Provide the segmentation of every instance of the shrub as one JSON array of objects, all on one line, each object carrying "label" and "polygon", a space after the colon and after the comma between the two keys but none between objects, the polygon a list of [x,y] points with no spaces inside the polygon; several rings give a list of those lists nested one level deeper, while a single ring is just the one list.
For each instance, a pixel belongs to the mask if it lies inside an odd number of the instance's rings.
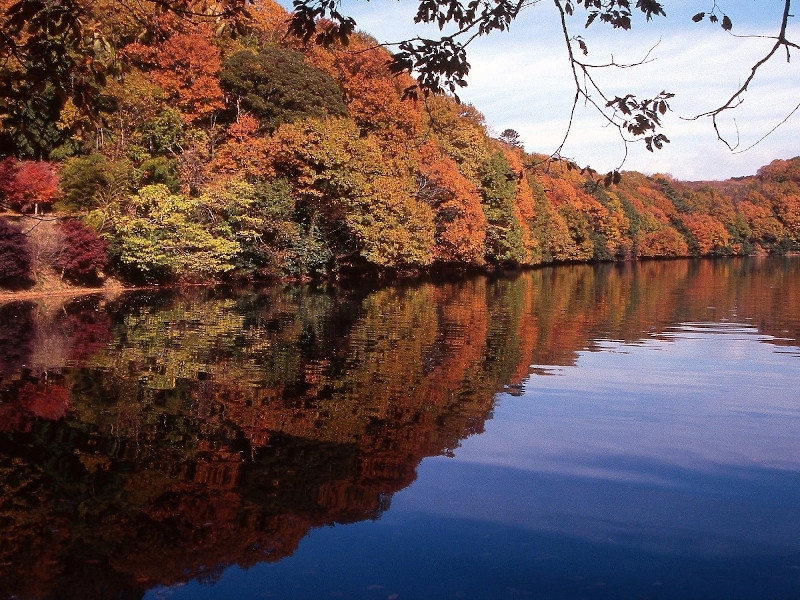
[{"label": "shrub", "polygon": [[107,267],[108,261],[107,249],[109,244],[104,240],[99,238],[96,231],[76,220],[67,220],[60,224],[59,228],[65,242],[63,249],[55,261],[54,266],[61,271],[63,277],[75,282],[85,283],[97,280],[103,270]]},{"label": "shrub", "polygon": [[19,229],[11,224],[7,219],[0,217],[0,284],[9,287],[17,287],[28,282],[30,278],[32,261],[27,238]]}]

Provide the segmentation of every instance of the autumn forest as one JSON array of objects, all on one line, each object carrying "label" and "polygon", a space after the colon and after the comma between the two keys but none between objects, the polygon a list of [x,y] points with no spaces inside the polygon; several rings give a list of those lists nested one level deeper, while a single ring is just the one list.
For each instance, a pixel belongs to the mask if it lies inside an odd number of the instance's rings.
[{"label": "autumn forest", "polygon": [[800,158],[768,164],[756,175],[723,182],[681,182],[666,174],[649,176],[631,172],[609,178],[566,161],[526,152],[514,130],[492,133],[478,109],[447,96],[405,93],[415,83],[408,75],[391,73],[388,52],[366,33],[353,34],[346,45],[308,43],[286,34],[287,11],[270,0],[257,1],[246,13],[212,18],[166,10],[155,2],[71,1],[82,18],[80,32],[60,13],[39,24],[38,37],[9,14],[16,0],[2,0],[4,47],[29,51],[10,51],[0,67],[3,100],[0,120],[0,288],[31,288],[49,276],[84,285],[96,285],[109,277],[131,283],[334,277],[351,273],[412,273],[443,268],[494,270],[563,262],[617,261],[666,257],[779,254],[800,249]]}]

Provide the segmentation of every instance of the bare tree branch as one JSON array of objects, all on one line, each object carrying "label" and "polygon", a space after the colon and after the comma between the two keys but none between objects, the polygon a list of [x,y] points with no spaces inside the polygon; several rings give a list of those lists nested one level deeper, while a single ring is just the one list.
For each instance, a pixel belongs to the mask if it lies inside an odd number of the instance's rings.
[{"label": "bare tree branch", "polygon": [[800,104],[798,104],[778,123],[774,126],[758,140],[749,146],[743,149],[733,151],[734,154],[741,154],[748,151],[756,146],[782,126],[785,123],[800,109]]},{"label": "bare tree branch", "polygon": [[[790,12],[791,0],[785,0],[779,35],[775,37],[769,36],[758,36],[776,40],[774,44],[767,54],[755,63],[751,68],[749,76],[730,97],[726,102],[718,107],[691,117],[686,120],[695,120],[706,117],[710,117],[715,131],[719,140],[723,143],[732,151],[736,151],[739,145],[738,134],[736,143],[732,143],[721,134],[718,127],[717,117],[726,111],[735,109],[744,102],[744,95],[750,84],[755,78],[760,68],[772,59],[781,48],[785,48],[787,62],[790,62],[790,48],[800,49],[798,45],[788,39],[786,33],[788,21],[791,16]],[[799,104],[776,126],[755,143],[743,151],[750,149],[761,142],[791,117],[799,108],[800,108]],[[740,37],[752,37],[750,36],[736,36]]]},{"label": "bare tree branch", "polygon": [[658,44],[654,45],[641,60],[631,63],[619,63],[612,57],[609,62],[598,64],[585,62],[576,56],[573,45],[576,41],[584,55],[588,55],[588,49],[583,39],[579,36],[571,36],[567,22],[569,0],[566,5],[560,0],[553,0],[559,12],[562,34],[566,45],[569,63],[575,90],[566,131],[559,145],[552,155],[559,158],[571,132],[578,103],[582,97],[585,103],[592,106],[609,125],[617,130],[623,143],[624,153],[619,166],[608,175],[613,176],[627,159],[629,143],[643,141],[648,150],[659,149],[669,141],[663,134],[655,132],[661,125],[660,117],[669,109],[667,100],[674,95],[663,91],[651,99],[638,100],[631,94],[621,97],[609,98],[591,74],[593,69],[617,68],[626,69],[650,63],[650,55]]}]

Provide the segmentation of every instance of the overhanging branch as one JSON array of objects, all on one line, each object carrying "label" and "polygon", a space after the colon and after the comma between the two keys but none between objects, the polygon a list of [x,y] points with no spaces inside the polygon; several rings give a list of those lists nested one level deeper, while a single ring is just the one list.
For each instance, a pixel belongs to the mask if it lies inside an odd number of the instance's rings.
[{"label": "overhanging branch", "polygon": [[[727,111],[735,109],[744,102],[743,96],[761,68],[773,58],[782,47],[786,50],[786,62],[790,62],[790,54],[791,48],[800,49],[799,45],[787,39],[787,28],[790,15],[791,0],[785,0],[779,35],[768,38],[776,41],[767,54],[755,63],[751,68],[748,77],[728,99],[725,103],[716,108],[699,114],[686,120],[697,120],[701,118],[710,117],[718,140],[725,144],[732,152],[738,149],[739,141],[732,143],[721,134],[718,126],[717,117]],[[787,121],[799,108],[800,108],[799,104],[777,125],[744,151],[748,150],[760,143]]]}]

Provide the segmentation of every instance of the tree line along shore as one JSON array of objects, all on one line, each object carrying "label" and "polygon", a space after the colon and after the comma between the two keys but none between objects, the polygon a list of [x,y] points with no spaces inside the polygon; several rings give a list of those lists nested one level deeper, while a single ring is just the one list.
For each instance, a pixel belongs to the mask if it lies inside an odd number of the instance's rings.
[{"label": "tree line along shore", "polygon": [[[366,33],[353,33],[347,45],[321,46],[285,36],[287,12],[269,0],[256,1],[245,22],[182,18],[153,6],[136,13],[108,10],[109,0],[91,3],[85,18],[97,26],[82,58],[105,76],[91,79],[78,102],[78,87],[66,93],[46,78],[9,96],[0,128],[0,289],[17,293],[89,287],[248,280],[339,278],[355,273],[404,274],[444,269],[501,270],[564,262],[615,261],[657,258],[788,253],[800,249],[800,158],[771,162],[752,176],[721,182],[682,182],[670,176],[627,172],[609,178],[566,161],[524,151],[514,130],[492,133],[478,109],[447,96],[407,95],[413,79],[390,71],[389,54]],[[36,66],[20,59],[1,68],[34,72]]]}]

